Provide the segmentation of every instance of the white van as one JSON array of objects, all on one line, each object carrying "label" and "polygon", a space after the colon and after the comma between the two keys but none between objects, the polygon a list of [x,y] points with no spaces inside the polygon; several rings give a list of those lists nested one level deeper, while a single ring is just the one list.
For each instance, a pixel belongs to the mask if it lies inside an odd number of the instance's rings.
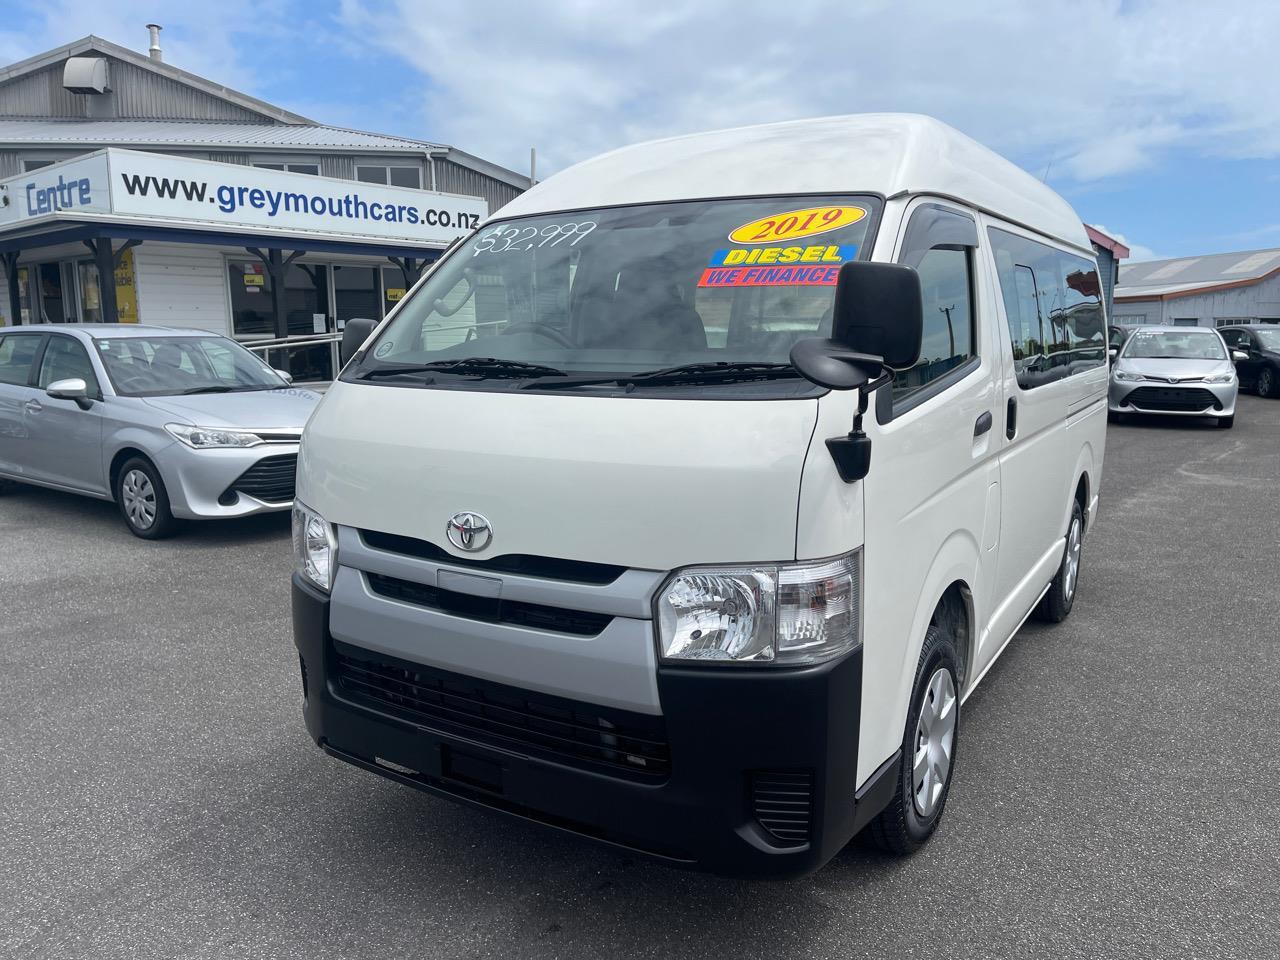
[{"label": "white van", "polygon": [[867,115],[751,127],[640,144],[582,163],[530,189],[453,248],[381,324],[350,324],[351,358],[306,427],[298,471],[293,606],[309,733],[330,754],[406,785],[561,828],[670,862],[728,874],[790,876],[819,868],[865,826],[890,851],[913,851],[935,830],[953,778],[960,706],[1030,613],[1058,622],[1072,610],[1084,536],[1096,514],[1106,428],[1106,329],[1096,267],[1081,221],[1053,191],[972,140],[923,116]]}]

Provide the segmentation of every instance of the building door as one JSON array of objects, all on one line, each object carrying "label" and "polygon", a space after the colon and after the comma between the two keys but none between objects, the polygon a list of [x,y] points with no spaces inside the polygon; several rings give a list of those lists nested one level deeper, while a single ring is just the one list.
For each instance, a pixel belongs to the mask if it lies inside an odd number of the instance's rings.
[{"label": "building door", "polygon": [[36,275],[36,298],[38,310],[37,322],[56,323],[75,321],[74,275],[72,265],[54,262],[40,264],[35,267]]}]

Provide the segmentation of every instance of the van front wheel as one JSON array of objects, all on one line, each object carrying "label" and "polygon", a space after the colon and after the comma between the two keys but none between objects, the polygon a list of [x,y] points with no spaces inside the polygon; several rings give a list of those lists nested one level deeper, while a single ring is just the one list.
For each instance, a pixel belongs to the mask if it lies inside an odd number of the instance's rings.
[{"label": "van front wheel", "polygon": [[868,838],[883,850],[900,855],[910,854],[921,847],[936,829],[946,803],[953,773],[960,706],[956,650],[952,640],[936,626],[929,626],[916,674],[912,700],[906,723],[894,798],[868,827]]},{"label": "van front wheel", "polygon": [[1084,519],[1082,509],[1078,500],[1074,502],[1063,555],[1059,569],[1046,593],[1034,611],[1034,615],[1037,620],[1054,623],[1062,622],[1069,614],[1072,608],[1077,588],[1081,560]]}]

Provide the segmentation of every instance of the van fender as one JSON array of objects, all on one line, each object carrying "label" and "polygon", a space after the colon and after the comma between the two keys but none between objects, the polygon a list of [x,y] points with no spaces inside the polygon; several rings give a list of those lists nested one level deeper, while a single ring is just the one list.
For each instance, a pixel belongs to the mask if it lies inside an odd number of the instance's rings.
[{"label": "van fender", "polygon": [[1085,509],[1086,515],[1085,534],[1092,523],[1092,505],[1097,495],[1095,477],[1096,475],[1094,449],[1091,441],[1084,441],[1081,446],[1074,469],[1071,474],[1071,483],[1066,501],[1062,506],[1063,511],[1060,527],[1060,537],[1065,538],[1068,532],[1072,510],[1072,506],[1075,501],[1075,493],[1082,476],[1086,478],[1086,498]]},{"label": "van fender", "polygon": [[[956,530],[941,545],[920,590],[918,603],[899,667],[899,683],[894,730],[904,730],[916,670],[926,634],[934,613],[945,592],[953,583],[960,582],[968,589],[972,598],[970,617],[978,620],[976,583],[980,568],[980,544],[970,530]],[[972,667],[974,649],[959,652]],[[969,642],[972,648],[976,639],[975,623],[970,623]]]}]

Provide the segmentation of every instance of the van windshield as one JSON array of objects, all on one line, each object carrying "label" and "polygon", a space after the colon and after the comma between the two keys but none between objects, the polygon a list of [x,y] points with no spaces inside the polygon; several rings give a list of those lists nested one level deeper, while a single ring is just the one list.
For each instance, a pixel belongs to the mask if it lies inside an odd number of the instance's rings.
[{"label": "van windshield", "polygon": [[[592,377],[626,376],[665,371],[664,383],[679,382],[669,368],[698,365],[703,371],[688,378],[704,384],[757,380],[794,391],[798,375],[788,364],[789,351],[797,339],[829,335],[835,283],[841,263],[866,257],[880,202],[871,196],[786,197],[680,202],[590,210],[513,219],[484,227],[457,249],[399,310],[361,361],[343,377],[403,385],[442,383],[479,389],[513,389],[543,378],[547,387],[586,385]],[[729,364],[735,376],[708,376],[705,366]]]}]

